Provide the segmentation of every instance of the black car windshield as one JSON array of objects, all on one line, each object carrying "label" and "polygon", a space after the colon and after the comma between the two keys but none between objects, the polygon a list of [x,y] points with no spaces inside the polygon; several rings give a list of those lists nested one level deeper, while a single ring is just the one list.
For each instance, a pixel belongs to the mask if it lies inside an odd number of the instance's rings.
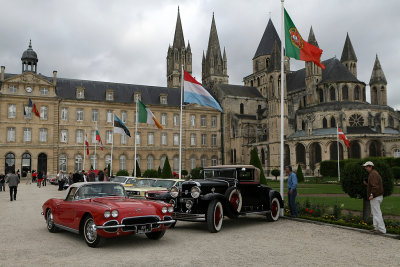
[{"label": "black car windshield", "polygon": [[171,180],[156,180],[153,184],[152,186],[155,187],[159,187],[168,188],[168,189],[172,187],[175,183],[175,181]]},{"label": "black car windshield", "polygon": [[202,172],[204,172],[204,178],[220,177],[231,178],[236,178],[236,170],[234,169],[206,169]]},{"label": "black car windshield", "polygon": [[127,178],[122,176],[118,176],[114,178],[111,180],[114,182],[120,183],[124,183]]},{"label": "black car windshield", "polygon": [[122,185],[118,184],[108,183],[101,183],[97,184],[92,184],[83,186],[79,188],[74,197],[75,200],[82,199],[92,198],[116,196],[125,197],[125,191]]}]

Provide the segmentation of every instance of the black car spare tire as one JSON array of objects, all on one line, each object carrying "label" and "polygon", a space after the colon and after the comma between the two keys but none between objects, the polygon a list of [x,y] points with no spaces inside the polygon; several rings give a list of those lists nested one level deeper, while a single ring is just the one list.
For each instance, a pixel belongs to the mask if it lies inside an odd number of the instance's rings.
[{"label": "black car spare tire", "polygon": [[214,199],[209,203],[207,213],[207,220],[208,228],[211,233],[215,233],[220,231],[222,227],[223,221],[223,208],[222,203],[218,199]]},{"label": "black car spare tire", "polygon": [[226,208],[226,213],[229,218],[237,218],[241,210],[242,206],[242,197],[241,193],[238,189],[234,187],[229,187],[225,193],[225,197],[228,203],[229,203],[227,209]]},{"label": "black car spare tire", "polygon": [[280,202],[278,198],[279,197],[273,196],[270,205],[270,212],[268,212],[266,216],[268,221],[276,221],[279,219],[280,215]]},{"label": "black car spare tire", "polygon": [[101,242],[101,238],[97,233],[97,231],[95,223],[93,217],[90,215],[88,215],[85,219],[83,229],[83,234],[85,241],[89,247],[94,247],[98,246]]}]

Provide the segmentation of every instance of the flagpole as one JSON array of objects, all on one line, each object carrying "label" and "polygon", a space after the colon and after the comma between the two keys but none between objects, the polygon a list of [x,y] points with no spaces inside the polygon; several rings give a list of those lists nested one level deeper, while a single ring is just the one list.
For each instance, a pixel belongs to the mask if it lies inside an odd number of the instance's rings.
[{"label": "flagpole", "polygon": [[113,122],[112,126],[113,124],[112,133],[112,141],[111,152],[111,156],[110,171],[109,169],[110,173],[110,177],[112,176],[112,172],[113,160],[113,148],[114,132],[114,119],[115,115],[113,111],[113,117],[112,122]]},{"label": "flagpole", "polygon": [[339,154],[340,156],[339,141],[339,132],[338,123],[337,126],[337,146],[338,162],[338,180],[340,183],[340,165],[339,161],[340,159]]},{"label": "flagpole", "polygon": [[183,111],[182,107],[183,103],[183,97],[184,89],[183,91],[184,85],[184,67],[182,63],[181,67],[181,71],[182,75],[181,80],[181,90],[180,109],[180,129],[179,148],[179,166],[178,179],[182,178],[181,177],[182,165],[182,119]]},{"label": "flagpole", "polygon": [[[96,167],[97,158],[96,151],[97,145],[97,141],[96,139],[94,143],[95,143],[94,157],[95,156],[94,164],[93,168],[95,171]],[[96,127],[95,131],[96,130],[95,134],[97,134],[97,120],[96,123]]]},{"label": "flagpole", "polygon": [[[284,46],[285,42],[284,25],[284,0],[281,0],[281,118],[280,116],[281,122],[281,132],[280,149],[281,153],[280,158],[280,191],[282,199],[283,201],[284,199]],[[281,215],[283,215],[283,208],[281,211]]]},{"label": "flagpole", "polygon": [[134,177],[136,178],[137,171],[136,167],[137,155],[137,145],[136,140],[137,134],[138,116],[138,97],[136,94],[136,101],[135,99],[136,104],[135,117],[135,128],[134,145]]},{"label": "flagpole", "polygon": [[[84,139],[83,143],[84,153],[83,152],[84,156],[82,170],[77,170],[80,171],[81,171],[85,169],[86,154],[86,150],[85,145],[86,147],[86,142]],[[86,130],[84,130],[84,133],[86,137]]]}]

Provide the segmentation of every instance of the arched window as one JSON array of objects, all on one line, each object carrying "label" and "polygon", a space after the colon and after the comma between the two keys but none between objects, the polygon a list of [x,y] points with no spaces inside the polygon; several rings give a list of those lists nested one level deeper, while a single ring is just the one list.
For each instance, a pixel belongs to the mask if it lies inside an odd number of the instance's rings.
[{"label": "arched window", "polygon": [[217,157],[215,156],[213,156],[211,160],[211,164],[212,166],[216,166],[217,164]]},{"label": "arched window", "polygon": [[240,105],[240,114],[244,114],[244,105],[242,102]]},{"label": "arched window", "polygon": [[260,78],[258,76],[257,81],[257,86],[260,86]]},{"label": "arched window", "polygon": [[22,156],[22,162],[21,166],[22,172],[26,172],[31,171],[31,155],[28,153],[24,153]]},{"label": "arched window", "polygon": [[395,158],[399,158],[400,156],[400,149],[395,149],[393,153],[393,155]]},{"label": "arched window", "polygon": [[348,100],[348,88],[346,85],[342,87],[342,99],[344,100]]},{"label": "arched window", "polygon": [[332,115],[330,122],[330,124],[332,128],[336,127],[336,121],[334,117]]},{"label": "arched window", "polygon": [[348,157],[351,158],[361,158],[361,149],[359,144],[358,141],[351,141],[350,144],[349,154]]},{"label": "arched window", "polygon": [[336,101],[336,95],[335,88],[331,87],[330,90],[330,100],[332,101]]},{"label": "arched window", "polygon": [[190,159],[190,165],[191,169],[195,169],[196,167],[196,160],[195,156],[192,156]]},{"label": "arched window", "polygon": [[390,115],[388,120],[388,124],[390,128],[394,128],[394,120],[392,116]]},{"label": "arched window", "polygon": [[305,150],[305,148],[303,144],[299,143],[296,146],[296,163],[298,164],[300,163],[305,164],[306,161],[305,160],[306,155]]},{"label": "arched window", "polygon": [[302,124],[302,130],[305,130],[305,121],[303,119]]},{"label": "arched window", "polygon": [[78,155],[75,156],[75,171],[81,171],[83,168],[83,163],[82,156],[78,154]]},{"label": "arched window", "polygon": [[110,165],[111,163],[111,155],[106,155],[105,158],[105,162],[106,166]]},{"label": "arched window", "polygon": [[147,158],[147,169],[154,169],[154,157],[151,155],[150,154]]},{"label": "arched window", "polygon": [[274,97],[275,94],[274,93],[273,78],[271,75],[269,82],[269,86],[271,93],[271,97]]},{"label": "arched window", "polygon": [[321,162],[322,158],[321,148],[320,144],[315,142],[310,147],[310,168],[313,169],[317,163]]},{"label": "arched window", "polygon": [[266,68],[270,67],[269,66],[270,59],[268,57],[266,60]]},{"label": "arched window", "polygon": [[319,98],[319,102],[322,103],[324,102],[324,97],[323,90],[322,89],[318,89]]},{"label": "arched window", "polygon": [[250,81],[250,86],[253,87],[253,80]]},{"label": "arched window", "polygon": [[127,169],[126,162],[126,157],[125,155],[121,155],[119,159],[120,163],[120,170],[125,170]]},{"label": "arched window", "polygon": [[178,171],[179,169],[179,158],[178,156],[174,156],[173,161],[173,169],[174,171]]},{"label": "arched window", "polygon": [[67,156],[65,154],[61,154],[59,157],[59,170],[65,172],[67,171]]},{"label": "arched window", "polygon": [[[337,142],[332,142],[330,146],[330,160],[337,160]],[[343,158],[343,147],[341,143],[339,143],[339,159],[342,160]]]},{"label": "arched window", "polygon": [[206,156],[202,156],[201,161],[201,166],[203,167],[207,166],[207,162],[206,164],[207,161]]},{"label": "arched window", "polygon": [[6,174],[10,171],[15,171],[15,155],[12,153],[8,153],[5,158],[5,174]]},{"label": "arched window", "polygon": [[360,90],[358,85],[357,85],[354,90],[354,100],[360,100]]},{"label": "arched window", "polygon": [[95,168],[93,169],[98,169],[97,156],[95,155],[91,155],[90,159],[91,163],[91,167]]},{"label": "arched window", "polygon": [[324,117],[322,121],[323,125],[323,128],[328,128],[327,125],[327,119]]},{"label": "arched window", "polygon": [[369,146],[369,156],[372,157],[380,157],[381,155],[381,148],[379,143],[375,140],[371,142]]},{"label": "arched window", "polygon": [[162,155],[160,159],[160,168],[163,169],[165,163],[166,157],[166,155]]}]

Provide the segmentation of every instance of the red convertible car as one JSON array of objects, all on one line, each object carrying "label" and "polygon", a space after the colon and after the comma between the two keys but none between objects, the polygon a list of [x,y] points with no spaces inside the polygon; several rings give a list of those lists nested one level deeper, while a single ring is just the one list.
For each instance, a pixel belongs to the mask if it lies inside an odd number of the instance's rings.
[{"label": "red convertible car", "polygon": [[46,201],[42,207],[48,230],[53,233],[60,229],[62,229],[83,235],[88,246],[95,247],[99,245],[103,238],[106,238],[131,234],[145,234],[150,239],[159,239],[164,235],[166,230],[175,222],[172,218],[173,207],[166,203],[160,201],[138,200],[128,198],[124,188],[120,183],[106,182],[90,182],[88,183],[77,183],[73,184],[68,188],[65,199],[59,199],[53,198]]}]

